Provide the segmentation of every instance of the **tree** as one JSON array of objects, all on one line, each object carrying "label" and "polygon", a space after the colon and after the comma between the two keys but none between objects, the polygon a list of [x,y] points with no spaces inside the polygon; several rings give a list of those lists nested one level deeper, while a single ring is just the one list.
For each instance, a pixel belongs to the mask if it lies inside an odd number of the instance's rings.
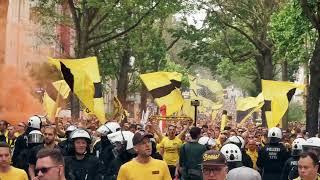
[{"label": "tree", "polygon": [[272,58],[272,52],[273,42],[269,34],[269,26],[271,15],[278,9],[279,5],[278,1],[274,0],[264,0],[260,1],[244,0],[212,0],[210,1],[201,1],[199,9],[205,9],[207,13],[207,16],[201,29],[200,30],[196,29],[192,26],[187,26],[186,30],[183,31],[184,37],[191,39],[191,49],[197,51],[188,51],[189,47],[188,46],[184,52],[187,54],[181,54],[188,59],[194,57],[195,54],[199,54],[197,56],[207,57],[204,62],[208,64],[218,64],[223,58],[227,58],[235,62],[243,62],[247,60],[254,59],[258,78],[258,89],[261,90],[260,79],[273,79],[273,74],[274,70]]},{"label": "tree", "polygon": [[[34,9],[39,13],[41,18],[48,17],[61,17],[61,14],[56,12],[56,7],[59,5],[67,4],[72,18],[69,22],[70,27],[74,30],[75,36],[75,42],[74,46],[76,58],[83,58],[96,52],[100,52],[99,48],[105,44],[125,35],[141,24],[144,19],[156,11],[159,6],[166,7],[170,7],[171,3],[176,3],[176,1],[167,1],[163,0],[149,1],[139,0],[135,1],[127,0],[122,1],[118,0],[109,0],[105,1],[97,0],[82,0],[78,1],[70,0],[38,0]],[[127,76],[127,67],[128,58],[131,56],[130,51],[130,47],[127,46],[121,57],[123,59],[120,68],[120,82],[125,84],[120,86],[119,92],[123,92],[122,87],[125,87]],[[72,103],[72,111],[73,117],[79,117],[79,106],[74,97]],[[58,23],[65,23],[68,22],[68,17],[65,17],[58,19]],[[129,40],[127,35],[125,41],[128,42]],[[61,22],[60,19],[64,19],[66,21]]]},{"label": "tree", "polygon": [[320,86],[320,18],[319,16],[320,12],[319,5],[319,1],[315,0],[300,0],[301,7],[304,14],[312,25],[312,26],[316,31],[317,37],[312,57],[311,58],[309,67],[310,75],[310,81],[308,89],[307,102],[307,130],[311,136],[315,136],[319,130],[318,118],[319,108]]},{"label": "tree", "polygon": [[[316,35],[312,28],[311,24],[307,21],[306,17],[302,16],[302,10],[298,4],[293,1],[295,0],[289,0],[281,9],[280,11],[272,16],[271,25],[271,29],[270,33],[274,42],[275,51],[273,56],[276,62],[282,63],[282,72],[283,76],[282,80],[288,81],[286,80],[295,81],[295,75],[298,69],[302,64],[307,63],[311,56],[313,46],[314,46],[315,35]],[[284,66],[288,69],[283,69]]]}]

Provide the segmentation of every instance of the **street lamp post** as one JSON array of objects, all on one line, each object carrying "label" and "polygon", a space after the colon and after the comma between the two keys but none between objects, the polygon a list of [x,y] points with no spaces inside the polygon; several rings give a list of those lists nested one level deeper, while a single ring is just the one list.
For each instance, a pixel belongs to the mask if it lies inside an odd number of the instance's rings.
[{"label": "street lamp post", "polygon": [[197,116],[197,108],[200,104],[199,100],[193,100],[192,102],[191,100],[191,105],[194,106],[195,110],[194,119],[194,125],[196,128]]}]

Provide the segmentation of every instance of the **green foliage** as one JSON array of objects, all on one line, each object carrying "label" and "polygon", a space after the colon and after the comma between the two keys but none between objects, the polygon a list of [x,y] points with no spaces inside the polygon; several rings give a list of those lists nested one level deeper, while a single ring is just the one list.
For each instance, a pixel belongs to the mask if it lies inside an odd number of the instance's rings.
[{"label": "green foliage", "polygon": [[189,70],[184,67],[180,65],[175,63],[172,61],[168,59],[167,60],[166,65],[164,69],[163,70],[163,71],[174,72],[178,72],[182,74],[183,75],[182,78],[181,85],[182,87],[180,88],[185,89],[190,86],[188,75],[190,74]]},{"label": "green foliage", "polygon": [[274,58],[277,62],[288,61],[289,80],[294,81],[295,79],[294,75],[297,71],[301,63],[306,63],[310,59],[311,55],[314,45],[316,35],[311,24],[304,15],[303,16],[301,7],[294,2],[294,0],[289,0],[283,7],[280,11],[272,16],[271,25],[271,35],[274,40],[275,47],[275,51]]},{"label": "green foliage", "polygon": [[218,74],[218,78],[216,79],[220,79],[220,82],[224,82],[224,83],[228,82],[235,85],[236,86],[247,91],[249,95],[250,95],[254,96],[258,94],[255,82],[254,80],[258,79],[257,76],[255,68],[255,63],[253,60],[249,60],[245,62],[241,63],[235,63],[227,59],[225,59],[218,64],[216,73]]},{"label": "green foliage", "polygon": [[298,121],[305,121],[305,111],[303,105],[302,105],[299,103],[295,102],[291,102],[289,105],[288,116],[288,120],[289,122]]}]

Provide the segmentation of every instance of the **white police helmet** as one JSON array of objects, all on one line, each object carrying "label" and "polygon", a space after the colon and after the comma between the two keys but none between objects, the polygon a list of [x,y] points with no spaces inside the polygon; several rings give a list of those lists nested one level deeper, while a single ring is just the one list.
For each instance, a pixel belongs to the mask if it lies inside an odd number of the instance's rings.
[{"label": "white police helmet", "polygon": [[304,142],[303,147],[308,147],[306,146],[313,147],[319,147],[320,149],[320,138],[316,137],[312,137],[308,139],[307,139],[305,143]]},{"label": "white police helmet", "polygon": [[36,115],[32,116],[28,119],[28,127],[35,128],[35,129],[39,129],[41,128],[42,120],[41,122],[41,117]]},{"label": "white police helmet", "polygon": [[42,132],[38,130],[34,130],[30,132],[27,137],[28,137],[28,143],[32,144],[35,143],[43,143],[44,139],[44,137],[42,133],[40,133]]},{"label": "white police helmet", "polygon": [[276,138],[281,139],[282,137],[282,133],[281,129],[277,127],[272,127],[274,128],[270,128],[268,132],[268,138]]},{"label": "white police helmet", "polygon": [[201,137],[198,141],[199,144],[205,145],[212,146],[216,145],[216,143],[214,139],[212,138],[211,138],[204,136],[205,137]]},{"label": "white police helmet", "polygon": [[229,137],[226,141],[225,144],[231,143],[236,145],[240,148],[243,149],[244,147],[244,139],[240,136],[233,136]]},{"label": "white police helmet", "polygon": [[120,130],[121,128],[119,124],[120,123],[114,122],[109,122],[104,125],[106,126],[108,130],[108,134],[111,133],[113,133]]},{"label": "white police helmet", "polygon": [[233,144],[224,144],[226,145],[222,146],[221,150],[220,150],[222,154],[226,157],[227,162],[241,162],[242,160],[242,154],[240,149],[237,145]]},{"label": "white police helmet", "polygon": [[301,153],[303,149],[303,145],[306,141],[306,140],[302,138],[299,138],[295,139],[292,143],[292,156],[297,156]]},{"label": "white police helmet", "polygon": [[118,143],[125,144],[126,142],[126,150],[132,149],[133,148],[133,144],[132,140],[134,135],[135,134],[130,131],[118,131],[107,135],[108,138],[112,144]]},{"label": "white police helmet", "polygon": [[77,129],[75,130],[74,130],[70,136],[71,139],[74,140],[80,138],[86,139],[90,144],[91,140],[91,136],[90,135],[86,130],[82,129]]},{"label": "white police helmet", "polygon": [[77,129],[77,127],[73,125],[69,125],[71,126],[67,127],[66,132],[72,132]]},{"label": "white police helmet", "polygon": [[303,143],[302,148],[303,148],[303,152],[306,152],[311,151],[317,154],[318,158],[320,158],[320,138],[316,137],[312,137],[308,139],[307,139],[305,143]]},{"label": "white police helmet", "polygon": [[102,136],[106,136],[110,131],[107,127],[106,125],[102,125],[97,129],[97,133],[98,131]]}]

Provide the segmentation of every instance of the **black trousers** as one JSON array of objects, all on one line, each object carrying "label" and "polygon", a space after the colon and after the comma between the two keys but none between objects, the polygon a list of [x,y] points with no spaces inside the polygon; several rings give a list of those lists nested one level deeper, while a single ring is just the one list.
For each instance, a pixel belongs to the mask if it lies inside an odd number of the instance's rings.
[{"label": "black trousers", "polygon": [[171,177],[174,178],[175,176],[176,166],[170,165],[168,165],[168,166],[170,173]]}]

